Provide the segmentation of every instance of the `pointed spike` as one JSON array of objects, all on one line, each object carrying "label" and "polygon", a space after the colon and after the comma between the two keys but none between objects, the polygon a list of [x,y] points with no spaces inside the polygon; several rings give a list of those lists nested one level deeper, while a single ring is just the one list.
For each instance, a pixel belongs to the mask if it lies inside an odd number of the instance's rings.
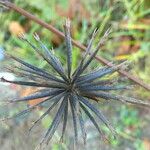
[{"label": "pointed spike", "polygon": [[67,79],[64,72],[62,65],[58,58],[52,54],[50,50],[46,47],[37,35],[34,35],[35,39],[35,41],[36,39],[39,45],[44,51],[44,53],[41,52],[37,49],[39,48],[35,48],[36,51],[43,57],[46,62],[47,60],[47,63],[51,65],[54,69],[63,79],[67,81]]},{"label": "pointed spike", "polygon": [[13,119],[17,117],[19,117],[29,112],[35,108],[35,105],[34,107],[30,107],[22,111],[17,114],[13,115],[15,116],[9,117],[5,117],[1,119],[0,120],[1,121],[7,121]]},{"label": "pointed spike", "polygon": [[59,100],[63,95],[65,93],[61,93],[56,95],[55,95],[46,99],[41,102],[30,107],[22,111],[17,114],[13,115],[15,116],[9,117],[8,117],[0,119],[0,121],[4,121],[18,117],[28,112],[33,110],[38,106],[39,106],[49,100],[51,100],[51,101],[55,99],[55,101]]},{"label": "pointed spike", "polygon": [[60,139],[63,143],[63,139],[66,128],[67,124],[68,112],[68,100],[67,100],[64,112],[64,117],[63,124],[62,135]]},{"label": "pointed spike", "polygon": [[29,131],[30,133],[31,131],[39,121],[41,121],[44,117],[50,113],[50,112],[59,101],[59,99],[57,99],[48,109],[48,110],[39,117],[40,118],[36,120],[30,128]]},{"label": "pointed spike", "polygon": [[80,74],[81,70],[83,66],[83,64],[87,56],[90,52],[93,42],[98,32],[98,31],[99,30],[95,29],[92,35],[92,37],[89,42],[88,46],[87,46],[85,54],[82,59],[79,65],[73,74],[73,82],[75,82],[75,81],[78,77]]},{"label": "pointed spike", "polygon": [[77,124],[77,112],[76,112],[74,104],[73,105],[74,101],[73,103],[74,99],[73,96],[71,96],[69,97],[72,114],[73,120],[74,131],[75,137],[76,146],[78,142],[78,137]]},{"label": "pointed spike", "polygon": [[89,118],[95,127],[98,131],[101,136],[104,137],[104,135],[102,131],[99,127],[96,121],[89,111],[88,110],[81,102],[80,105],[81,107],[85,113]]},{"label": "pointed spike", "polygon": [[35,82],[31,82],[19,81],[14,81],[6,80],[3,76],[1,79],[0,77],[0,81],[3,82],[11,83],[21,85],[29,86],[33,86],[40,87],[38,86],[43,87],[49,87],[49,85],[45,84],[40,84]]},{"label": "pointed spike", "polygon": [[[64,100],[64,103],[61,104],[62,108],[60,109],[60,112],[58,113],[59,114],[59,116],[57,116],[58,117],[58,119],[56,118],[57,123],[55,123],[55,126],[53,127],[52,132],[48,135],[48,138],[47,138],[47,145],[51,139],[55,131],[56,131],[56,129],[58,126],[62,118],[62,117],[66,103],[66,99]],[[57,115],[57,114],[56,115]]]},{"label": "pointed spike", "polygon": [[34,40],[40,41],[40,38],[38,34],[36,33],[32,36],[36,39]]},{"label": "pointed spike", "polygon": [[33,100],[40,99],[38,98],[50,97],[50,96],[59,94],[61,92],[58,90],[50,90],[44,89],[46,90],[40,90],[34,93],[24,97],[17,99],[11,101],[15,102],[28,101]]},{"label": "pointed spike", "polygon": [[86,146],[86,139],[87,137],[85,129],[85,123],[82,117],[82,113],[80,109],[79,117],[79,121],[82,133],[84,143]]},{"label": "pointed spike", "polygon": [[69,19],[67,19],[64,27],[65,31],[65,37],[67,49],[67,60],[68,74],[68,78],[72,77],[71,76],[72,62],[72,44],[71,40],[70,27],[71,25],[69,24],[71,24]]},{"label": "pointed spike", "polygon": [[80,86],[79,90],[82,91],[88,91],[86,92],[91,91],[105,91],[116,90],[120,90],[129,89],[129,86],[122,85],[121,87],[121,85],[119,86],[115,85],[117,86],[105,86],[101,85],[103,86],[100,85],[96,86],[98,85],[94,86],[96,85],[92,86],[93,85],[89,86]]},{"label": "pointed spike", "polygon": [[113,95],[113,99],[116,100],[114,99],[121,101],[121,102],[125,102],[137,105],[146,107],[150,107],[150,103],[149,102],[134,98],[130,97],[123,96],[119,95]]},{"label": "pointed spike", "polygon": [[[88,86],[86,87],[91,86],[99,86],[99,85],[103,86],[107,85],[105,86],[110,86],[118,83],[118,79],[101,79],[101,80],[90,82],[89,83],[85,82],[86,83],[80,84],[76,83],[75,86],[75,88],[80,88],[85,87]],[[130,86],[133,87],[135,86]]]},{"label": "pointed spike", "polygon": [[106,41],[109,34],[110,33],[108,29],[104,34],[102,38],[100,40],[95,50],[90,56],[90,57],[85,63],[83,66],[81,71],[80,74],[83,73],[83,72],[88,66],[96,55],[98,53],[99,49],[105,42]]},{"label": "pointed spike", "polygon": [[87,92],[89,93],[85,93],[90,95],[93,96],[98,97],[106,99],[107,99],[111,100],[109,99],[120,101],[120,102],[133,104],[141,106],[150,107],[150,103],[146,101],[146,102],[142,100],[130,97],[120,95],[112,94],[114,93],[102,92],[97,92],[91,91],[93,92],[89,91]]},{"label": "pointed spike", "polygon": [[84,104],[95,113],[100,120],[105,124],[112,133],[114,136],[115,138],[116,132],[115,130],[110,123],[102,113],[102,112],[93,105],[87,100],[84,98],[80,96],[78,96],[78,97],[83,104]]},{"label": "pointed spike", "polygon": [[26,81],[28,82],[24,81],[13,81],[7,80],[2,77],[1,79],[0,77],[0,81],[3,82],[5,82],[14,84],[28,86],[38,87],[42,87],[57,88],[63,89],[67,86],[62,83],[62,84],[51,83],[53,82],[49,83],[51,82],[44,82],[40,83],[36,82],[30,82]]},{"label": "pointed spike", "polygon": [[112,73],[113,69],[106,66],[102,67],[98,67],[100,68],[96,69],[90,73],[84,75],[79,77],[76,82],[76,84],[81,84],[81,86],[84,82],[85,83],[92,81],[101,77],[108,74]]},{"label": "pointed spike", "polygon": [[66,98],[68,97],[66,94],[62,101],[58,110],[54,118],[52,123],[47,131],[41,141],[40,144],[43,144],[45,141],[46,140],[47,145],[49,141],[52,137],[55,131],[61,120],[62,115],[65,107],[66,102]]},{"label": "pointed spike", "polygon": [[20,33],[18,37],[20,37],[18,38],[25,41],[27,38],[25,34],[24,33]]},{"label": "pointed spike", "polygon": [[[43,54],[40,50],[27,39],[24,40],[39,54],[51,67],[53,67],[54,70],[67,82],[68,80],[66,76],[62,70],[61,71],[60,66],[57,65],[60,63],[56,62],[56,60],[53,56],[49,58],[52,58],[50,59],[46,56],[48,55]],[[41,43],[41,40],[40,42],[41,48],[45,49],[46,50],[47,50],[46,46]],[[51,56],[50,53],[46,53],[50,56]]]},{"label": "pointed spike", "polygon": [[31,72],[31,70],[32,70],[32,73],[35,73],[41,76],[43,76],[51,80],[60,81],[60,82],[63,81],[55,77],[49,73],[45,71],[44,70],[39,68],[24,61],[16,57],[9,54],[7,54],[8,56],[21,64],[29,68],[30,69],[32,69],[30,70],[27,70]]},{"label": "pointed spike", "polygon": [[106,66],[102,67],[101,67],[90,73],[82,76],[78,78],[77,82],[76,80],[77,84],[81,84],[89,82],[97,79],[102,77],[106,75],[108,75],[114,72],[119,69],[122,69],[122,67],[126,66],[127,62],[126,61],[118,65],[114,65],[111,67]]}]

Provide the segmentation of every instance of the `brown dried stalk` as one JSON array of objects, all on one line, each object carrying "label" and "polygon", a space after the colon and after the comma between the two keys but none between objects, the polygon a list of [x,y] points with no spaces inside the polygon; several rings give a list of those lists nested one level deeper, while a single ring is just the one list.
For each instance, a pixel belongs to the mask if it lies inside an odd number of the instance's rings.
[{"label": "brown dried stalk", "polygon": [[[0,3],[1,4],[17,12],[33,21],[37,23],[45,28],[49,30],[58,36],[62,38],[65,38],[65,35],[60,31],[56,29],[56,28],[49,24],[36,17],[23,9],[10,2],[4,1],[1,0]],[[125,76],[132,81],[149,91],[150,91],[150,85],[149,85],[145,83],[140,79],[139,78],[132,75],[127,72],[122,70],[118,70],[118,71],[120,74]],[[100,57],[96,57],[95,55],[96,60],[97,60],[102,63],[108,66],[112,66],[112,64],[107,60],[99,56]],[[86,49],[86,47],[73,39],[71,39],[73,44],[77,47],[81,49],[83,51],[87,50]]]}]

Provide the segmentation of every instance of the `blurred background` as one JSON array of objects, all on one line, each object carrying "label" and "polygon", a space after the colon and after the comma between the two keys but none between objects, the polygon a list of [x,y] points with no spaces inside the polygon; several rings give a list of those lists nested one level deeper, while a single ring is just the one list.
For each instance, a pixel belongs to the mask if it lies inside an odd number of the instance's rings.
[{"label": "blurred background", "polygon": [[[29,12],[60,30],[63,31],[63,25],[66,18],[70,18],[72,22],[72,37],[76,40],[85,45],[87,45],[92,33],[95,28],[99,28],[99,32],[94,44],[95,45],[108,27],[112,27],[112,32],[108,40],[97,55],[103,57],[110,61],[117,62],[121,62],[127,60],[131,62],[128,70],[132,75],[137,76],[142,79],[145,83],[150,84],[150,0],[66,0],[13,0],[12,2]],[[99,107],[115,127],[118,134],[118,138],[108,143],[101,140],[95,128],[93,127],[88,118],[85,117],[86,123],[86,128],[88,132],[87,139],[87,145],[84,147],[82,140],[79,143],[79,149],[108,150],[150,150],[150,110],[145,108],[121,104],[117,104],[112,102],[101,102]],[[18,38],[19,33],[26,33],[30,41],[34,43],[33,35],[36,31],[43,41],[49,49],[53,48],[56,55],[60,58],[61,62],[65,65],[65,44],[63,40],[53,33],[17,13],[6,8],[0,7],[0,77],[4,76],[12,80],[16,77],[14,75],[6,72],[4,66],[11,64],[12,62],[4,57],[4,50],[27,61],[42,68],[47,68],[46,63],[27,45]],[[28,130],[32,124],[43,112],[45,108],[37,108],[37,110],[7,122],[1,123],[0,128],[0,150],[33,150],[52,120],[53,113],[51,114],[42,121],[30,135]],[[36,89],[30,88],[26,88],[10,84],[4,84],[0,83],[0,117],[7,116],[11,116],[24,108],[28,105],[33,105],[33,101],[26,104],[19,105],[3,106],[2,102],[12,97],[25,96],[33,92]],[[63,144],[59,142],[60,132],[58,130],[52,140],[47,149],[56,150],[71,150],[73,145],[73,134],[72,129],[68,128],[65,141]],[[150,92],[137,85],[133,90],[123,91],[121,94],[134,97],[136,98],[150,101]],[[83,53],[78,48],[74,47],[73,50],[73,68],[76,68]],[[89,71],[98,66],[102,65],[101,63],[95,60],[89,69]],[[122,79],[132,85],[135,84],[122,77]],[[105,126],[101,126],[106,134],[108,131]]]}]

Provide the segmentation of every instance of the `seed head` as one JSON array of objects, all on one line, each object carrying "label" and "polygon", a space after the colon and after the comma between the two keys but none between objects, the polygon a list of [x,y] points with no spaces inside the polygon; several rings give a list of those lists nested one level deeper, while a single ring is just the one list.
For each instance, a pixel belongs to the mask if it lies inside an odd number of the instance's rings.
[{"label": "seed head", "polygon": [[[62,65],[59,59],[43,44],[38,35],[33,36],[37,42],[37,46],[34,45],[23,35],[21,39],[28,43],[33,49],[36,52],[41,56],[54,71],[54,73],[44,69],[35,66],[21,59],[11,55],[10,57],[21,65],[21,67],[16,66],[9,70],[16,74],[16,76],[23,77],[23,80],[10,81],[5,79],[6,78],[1,78],[1,82],[7,82],[20,85],[34,87],[40,89],[34,93],[25,97],[20,98],[8,101],[11,103],[27,102],[31,100],[35,100],[39,98],[43,98],[44,100],[24,110],[18,114],[13,117],[17,117],[33,110],[38,106],[40,106],[48,101],[49,103],[48,109],[44,112],[42,116],[36,120],[30,130],[40,121],[47,115],[51,113],[51,110],[56,108],[59,104],[59,107],[55,115],[53,120],[44,136],[41,141],[40,144],[44,142],[48,143],[51,139],[62,119],[63,120],[63,124],[61,140],[63,139],[67,124],[67,119],[69,114],[69,110],[71,110],[74,129],[74,133],[76,144],[78,141],[78,128],[77,124],[79,123],[81,129],[84,142],[86,142],[86,133],[83,116],[81,115],[84,113],[87,115],[102,137],[104,137],[104,135],[96,120],[94,116],[96,116],[100,121],[106,125],[113,134],[115,134],[115,131],[111,124],[103,114],[96,106],[91,103],[93,101],[99,102],[100,99],[117,101],[130,103],[135,104],[150,106],[150,104],[136,99],[115,94],[110,91],[124,90],[129,88],[129,86],[122,85],[114,81],[114,79],[105,79],[106,76],[111,74],[115,72],[120,69],[123,69],[126,65],[126,61],[118,65],[113,65],[111,62],[111,67],[106,66],[100,67],[94,70],[89,73],[84,72],[97,54],[102,45],[105,43],[110,32],[110,30],[107,30],[103,37],[100,40],[98,44],[94,50],[92,50],[92,45],[97,32],[97,30],[94,31],[85,53],[79,63],[78,67],[74,71],[72,68],[72,45],[70,33],[70,22],[68,19],[64,27],[65,31],[65,37],[67,52],[67,69],[65,70]],[[68,109],[70,105],[70,109]]]}]

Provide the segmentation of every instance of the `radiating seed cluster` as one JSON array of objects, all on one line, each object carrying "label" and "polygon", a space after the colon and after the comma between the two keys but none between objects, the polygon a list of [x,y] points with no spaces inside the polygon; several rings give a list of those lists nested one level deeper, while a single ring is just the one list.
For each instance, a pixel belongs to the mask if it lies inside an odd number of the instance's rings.
[{"label": "radiating seed cluster", "polygon": [[13,117],[16,117],[22,115],[31,111],[35,109],[36,107],[48,102],[49,105],[47,110],[36,120],[30,130],[40,121],[46,116],[51,113],[51,110],[57,108],[56,106],[60,106],[59,107],[47,131],[41,140],[41,144],[44,142],[48,143],[51,139],[62,119],[63,123],[61,140],[63,140],[64,134],[66,129],[69,110],[71,110],[74,129],[75,141],[78,142],[78,123],[81,129],[84,142],[86,142],[86,137],[85,122],[82,114],[85,113],[89,118],[102,137],[103,135],[95,116],[110,129],[113,134],[114,130],[111,124],[98,108],[91,103],[92,100],[98,102],[99,99],[120,101],[143,105],[150,105],[147,103],[136,99],[115,94],[110,91],[122,90],[127,89],[127,86],[122,86],[112,80],[108,80],[104,79],[105,76],[111,74],[125,66],[125,63],[117,65],[112,65],[112,67],[104,66],[96,69],[89,73],[85,73],[85,71],[91,62],[98,52],[99,48],[104,44],[107,39],[109,33],[109,29],[100,40],[96,48],[92,51],[92,44],[97,32],[95,30],[88,44],[86,51],[78,65],[77,69],[75,70],[72,69],[72,46],[70,32],[70,23],[67,19],[65,26],[65,37],[67,52],[67,72],[63,67],[61,63],[57,57],[43,44],[37,35],[35,35],[35,39],[37,42],[37,46],[33,45],[28,39],[22,36],[22,40],[28,43],[47,63],[54,71],[56,73],[51,73],[47,70],[37,67],[14,56],[8,56],[20,64],[9,68],[8,69],[18,77],[23,77],[24,80],[11,81],[1,78],[1,81],[25,86],[29,86],[39,88],[39,90],[32,94],[25,97],[13,100],[7,101],[10,103],[27,102],[31,100],[35,100],[39,98],[43,98],[43,100],[37,104],[33,105]]}]

